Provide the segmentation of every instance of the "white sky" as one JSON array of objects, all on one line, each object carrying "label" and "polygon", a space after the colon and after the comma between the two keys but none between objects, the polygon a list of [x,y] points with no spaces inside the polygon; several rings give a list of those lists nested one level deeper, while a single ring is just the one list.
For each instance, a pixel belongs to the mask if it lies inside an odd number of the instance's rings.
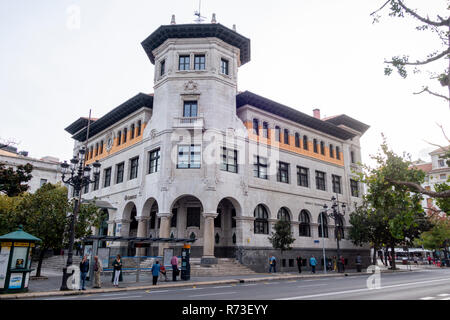
[{"label": "white sky", "polygon": [[[418,24],[412,19],[396,19],[388,17],[385,10],[380,23],[374,25],[369,14],[381,6],[386,0],[284,0],[280,1],[258,0],[202,0],[202,12],[209,24],[212,13],[216,13],[218,23],[231,28],[235,23],[238,32],[251,40],[251,61],[240,68],[238,81],[239,91],[248,90],[311,115],[314,108],[320,108],[322,117],[344,113],[371,126],[362,139],[363,161],[370,163],[369,155],[376,153],[382,140],[381,131],[387,136],[389,145],[398,153],[407,152],[415,159],[419,157],[428,161],[428,152],[437,148],[428,144],[424,140],[444,145],[446,141],[436,123],[442,124],[450,136],[450,121],[448,103],[427,94],[414,95],[428,79],[425,74],[403,80],[396,73],[389,77],[384,76],[384,59],[397,55],[409,54],[414,58],[422,58],[438,47],[427,32],[418,32],[413,28]],[[199,0],[38,0],[0,0],[0,139],[13,139],[20,142],[18,149],[29,151],[30,156],[38,158],[48,155],[64,160],[72,158],[73,141],[64,128],[81,116],[87,116],[91,107],[94,117],[100,117],[139,92],[153,93],[153,68],[140,43],[161,25],[168,25],[174,13],[178,24],[193,23]],[[441,8],[446,8],[446,0],[426,0],[426,6],[431,18],[436,11],[447,16]],[[73,14],[72,5],[80,9],[80,28],[70,28]],[[411,6],[420,5],[420,0],[406,0]]]}]

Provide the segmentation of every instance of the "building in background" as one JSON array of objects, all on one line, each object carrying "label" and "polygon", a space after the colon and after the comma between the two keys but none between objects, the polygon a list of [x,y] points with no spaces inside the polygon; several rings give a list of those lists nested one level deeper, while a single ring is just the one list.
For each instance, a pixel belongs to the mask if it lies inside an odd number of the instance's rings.
[{"label": "building in background", "polygon": [[17,148],[0,144],[0,163],[4,163],[6,167],[11,167],[15,169],[20,165],[25,165],[28,163],[33,166],[32,176],[31,180],[27,183],[29,186],[28,192],[33,193],[45,183],[50,183],[55,184],[61,181],[61,177],[59,163],[59,159],[53,157],[47,156],[40,159],[36,159],[28,156],[28,152],[24,151],[18,152]]},{"label": "building in background", "polygon": [[[347,237],[349,209],[361,201],[361,187],[353,170],[359,171],[358,163],[361,159],[360,139],[369,126],[344,114],[321,120],[318,108],[311,116],[249,91],[238,92],[238,68],[250,61],[250,40],[213,20],[210,24],[175,24],[174,18],[170,25],[161,26],[141,43],[155,69],[153,94],[140,93],[90,123],[88,136],[87,119],[80,118],[66,128],[75,141],[74,153],[84,146],[88,138],[86,158],[88,165],[99,159],[102,173],[97,181],[83,190],[83,199],[96,199],[105,210],[108,235],[170,238],[195,238],[191,251],[192,256],[202,258],[202,264],[216,263],[218,257],[234,257],[256,271],[265,271],[269,255],[276,254],[268,239],[277,220],[282,219],[290,222],[295,241],[292,250],[285,252],[286,266],[294,266],[294,257],[321,257],[323,244],[330,259],[336,252],[335,221],[321,214],[325,203],[330,207],[332,195],[347,206],[348,210],[338,229],[342,253],[351,265],[358,253],[370,259],[368,247],[355,247]],[[112,254],[135,255],[161,255],[166,244],[137,251],[123,242],[111,242]],[[280,79],[267,79],[271,81],[284,81]]]}]

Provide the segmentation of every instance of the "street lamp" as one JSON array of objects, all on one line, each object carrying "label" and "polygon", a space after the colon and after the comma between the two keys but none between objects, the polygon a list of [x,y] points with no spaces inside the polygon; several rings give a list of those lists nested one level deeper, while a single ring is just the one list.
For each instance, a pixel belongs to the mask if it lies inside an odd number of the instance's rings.
[{"label": "street lamp", "polygon": [[337,256],[338,272],[342,272],[342,268],[340,260],[340,252],[339,241],[341,237],[341,233],[339,229],[339,227],[344,227],[341,224],[343,220],[341,219],[345,216],[345,212],[346,206],[343,202],[341,206],[342,212],[341,212],[339,207],[339,203],[336,197],[332,196],[331,200],[332,204],[330,209],[328,209],[328,205],[324,204],[322,212],[326,215],[335,220],[335,233],[337,245]]},{"label": "street lamp", "polygon": [[[67,269],[72,263],[74,238],[75,236],[75,223],[81,201],[81,194],[82,188],[97,181],[99,177],[101,164],[97,160],[92,165],[94,169],[93,176],[94,174],[94,180],[90,179],[91,166],[85,164],[85,156],[86,150],[82,148],[78,151],[78,155],[73,157],[70,161],[70,164],[65,161],[61,165],[62,181],[67,184],[73,187],[74,191],[74,196],[79,196],[79,199],[75,199],[73,211],[71,217],[69,233],[69,245],[67,263],[65,268],[63,268],[63,273],[62,284],[60,290],[62,291],[69,290],[67,287],[67,279],[73,272],[70,274],[67,273]],[[70,176],[66,179],[66,175]]]}]

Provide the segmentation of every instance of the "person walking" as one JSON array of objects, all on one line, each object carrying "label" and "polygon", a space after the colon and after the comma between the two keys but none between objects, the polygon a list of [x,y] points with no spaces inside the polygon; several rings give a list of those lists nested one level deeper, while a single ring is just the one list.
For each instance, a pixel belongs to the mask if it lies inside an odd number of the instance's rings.
[{"label": "person walking", "polygon": [[98,258],[98,256],[95,256],[94,259],[94,288],[101,288],[101,273],[103,270],[101,262]]},{"label": "person walking", "polygon": [[342,255],[341,257],[340,255],[340,263],[342,272],[345,272],[345,260]]},{"label": "person walking", "polygon": [[298,256],[296,259],[299,273],[301,273],[301,270],[302,260],[301,256]]},{"label": "person walking", "polygon": [[79,267],[80,271],[81,283],[81,288],[78,290],[86,290],[85,287],[86,277],[89,270],[89,260],[88,260],[86,255],[84,255]]},{"label": "person walking", "polygon": [[276,258],[273,256],[272,255],[269,259],[269,266],[270,264],[269,273],[273,272],[271,271],[273,270],[275,274],[276,272]]},{"label": "person walking", "polygon": [[357,272],[361,272],[361,269],[362,259],[359,253],[356,258],[356,262]]},{"label": "person walking", "polygon": [[158,276],[159,278],[160,268],[159,261],[157,260],[155,264],[153,264],[151,269],[153,278],[153,285],[155,285],[157,284]]},{"label": "person walking", "polygon": [[114,287],[118,287],[119,285],[119,281],[123,281],[122,277],[122,273],[121,268],[122,270],[122,265],[121,256],[119,255],[117,255],[112,265],[113,267],[112,280]]},{"label": "person walking", "polygon": [[310,259],[310,264],[312,269],[312,273],[315,273],[315,270],[317,262],[314,256],[313,255]]},{"label": "person walking", "polygon": [[337,271],[337,260],[336,256],[333,256],[333,271]]},{"label": "person walking", "polygon": [[166,281],[168,281],[166,269],[164,266],[164,265],[161,264],[160,268],[160,272],[163,276],[164,277],[164,281],[168,282]]},{"label": "person walking", "polygon": [[428,255],[427,259],[430,266],[432,263],[432,259],[430,255]]},{"label": "person walking", "polygon": [[171,260],[172,272],[172,279],[173,281],[177,281],[176,277],[177,277],[179,271],[178,268],[178,260],[176,255],[174,255]]}]

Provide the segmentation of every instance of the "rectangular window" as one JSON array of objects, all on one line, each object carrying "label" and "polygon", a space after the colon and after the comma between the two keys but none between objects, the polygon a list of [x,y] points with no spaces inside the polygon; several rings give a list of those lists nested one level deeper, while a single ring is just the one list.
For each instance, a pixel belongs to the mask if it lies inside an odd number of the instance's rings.
[{"label": "rectangular window", "polygon": [[40,179],[40,187],[41,187],[45,184],[47,183],[47,179]]},{"label": "rectangular window", "polygon": [[126,143],[127,139],[127,135],[128,133],[127,128],[124,128],[123,139],[123,143]]},{"label": "rectangular window", "polygon": [[331,158],[334,158],[334,151],[333,146],[331,143],[329,146],[329,153]]},{"label": "rectangular window", "polygon": [[297,171],[298,185],[301,186],[305,187],[309,187],[309,169],[304,167],[297,166]]},{"label": "rectangular window", "polygon": [[184,101],[183,113],[183,117],[197,117],[198,108],[197,101]]},{"label": "rectangular window", "polygon": [[359,195],[359,190],[358,181],[351,179],[350,178],[351,191],[351,195],[354,197],[358,197]]},{"label": "rectangular window", "polygon": [[194,58],[194,69],[197,70],[205,70],[205,55],[195,55]]},{"label": "rectangular window", "polygon": [[305,134],[303,137],[303,148],[304,150],[308,150],[308,138]]},{"label": "rectangular window", "polygon": [[277,180],[279,182],[289,183],[289,165],[288,163],[280,162],[278,163]]},{"label": "rectangular window", "polygon": [[295,133],[295,146],[296,148],[300,148],[300,135],[297,133]]},{"label": "rectangular window", "polygon": [[314,153],[318,153],[318,149],[317,140],[315,139],[313,139],[313,149]]},{"label": "rectangular window", "polygon": [[262,157],[256,156],[254,156],[254,177],[256,177],[264,179],[268,179],[267,174],[267,159]]},{"label": "rectangular window", "polygon": [[135,133],[135,126],[136,125],[132,124],[130,130],[130,140],[134,139]]},{"label": "rectangular window", "polygon": [[263,131],[262,133],[264,138],[268,138],[268,124],[267,122],[263,122]]},{"label": "rectangular window", "polygon": [[95,156],[98,156],[99,147],[98,143],[96,143],[95,152]]},{"label": "rectangular window", "polygon": [[165,60],[162,60],[160,64],[160,76],[163,76],[165,73]]},{"label": "rectangular window", "polygon": [[259,123],[258,119],[253,119],[253,134],[258,135],[259,135]]},{"label": "rectangular window", "polygon": [[322,156],[323,155],[325,155],[325,146],[323,141],[320,142],[320,148]]},{"label": "rectangular window", "polygon": [[118,164],[116,170],[116,184],[121,183],[123,182],[124,172],[124,162]]},{"label": "rectangular window", "polygon": [[100,149],[99,153],[102,154],[103,152],[103,144],[104,146],[103,139],[100,144]]},{"label": "rectangular window", "polygon": [[354,151],[351,151],[350,154],[351,159],[351,163],[355,163]]},{"label": "rectangular window", "polygon": [[141,132],[141,120],[138,121],[138,126],[136,136],[140,136]]},{"label": "rectangular window", "polygon": [[177,168],[200,168],[201,166],[201,145],[179,145],[178,148],[178,157]]},{"label": "rectangular window", "polygon": [[155,150],[149,152],[149,169],[148,173],[150,174],[153,173],[160,171],[160,150],[159,148]]},{"label": "rectangular window", "polygon": [[118,139],[117,137],[118,141],[117,139],[117,145],[120,145],[121,143],[122,137],[122,133],[120,130],[118,133]]},{"label": "rectangular window", "polygon": [[111,182],[111,167],[104,170],[104,188],[109,187]]},{"label": "rectangular window", "polygon": [[89,183],[85,185],[83,193],[85,194],[89,193]]},{"label": "rectangular window", "polygon": [[280,131],[281,129],[279,128],[281,127],[275,126],[275,140],[279,142],[281,142],[281,135]]},{"label": "rectangular window", "polygon": [[334,193],[338,193],[340,194],[342,193],[341,188],[341,177],[336,175],[332,175],[332,179],[333,191]]},{"label": "rectangular window", "polygon": [[337,145],[336,148],[336,159],[340,160],[340,149]]},{"label": "rectangular window", "polygon": [[135,157],[135,158],[130,159],[130,176],[129,180],[131,180],[137,178],[138,172],[138,167],[139,157]]},{"label": "rectangular window", "polygon": [[190,56],[188,55],[181,55],[183,56],[179,56],[179,70],[189,70],[190,68]]},{"label": "rectangular window", "polygon": [[238,172],[237,161],[237,150],[232,149],[228,149],[224,147],[222,147],[222,157],[221,170],[236,173]]},{"label": "rectangular window", "polygon": [[171,228],[176,228],[177,226],[177,208],[173,208],[172,211],[171,224]]},{"label": "rectangular window", "polygon": [[439,159],[438,162],[439,167],[444,167],[445,165],[444,160],[443,159]]},{"label": "rectangular window", "polygon": [[221,73],[227,75],[229,75],[229,64],[228,60],[222,59],[221,60]]},{"label": "rectangular window", "polygon": [[288,129],[284,129],[284,144],[290,145],[289,144],[289,131]]},{"label": "rectangular window", "polygon": [[94,175],[94,188],[93,186],[94,191],[99,189],[99,187],[100,175]]},{"label": "rectangular window", "polygon": [[186,227],[200,227],[200,208],[198,207],[188,207],[187,210],[187,220]]},{"label": "rectangular window", "polygon": [[322,190],[324,191],[326,190],[326,186],[325,173],[320,171],[316,171],[316,187],[318,190]]},{"label": "rectangular window", "polygon": [[440,178],[441,180],[445,180],[446,178],[446,174],[444,173],[445,174],[440,174]]}]

